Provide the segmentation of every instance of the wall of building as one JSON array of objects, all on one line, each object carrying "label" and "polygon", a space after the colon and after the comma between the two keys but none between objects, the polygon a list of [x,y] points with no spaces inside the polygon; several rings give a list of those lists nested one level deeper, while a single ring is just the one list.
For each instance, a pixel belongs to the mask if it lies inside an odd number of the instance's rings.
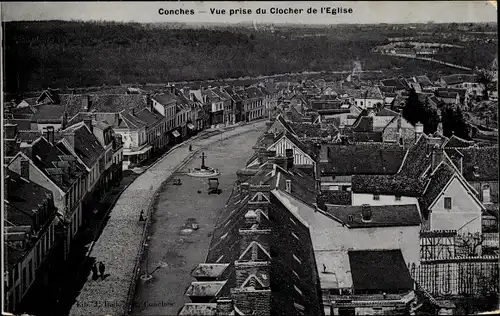
[{"label": "wall of building", "polygon": [[306,154],[301,151],[301,150],[285,137],[282,137],[279,141],[268,148],[268,150],[275,150],[277,156],[285,156],[286,149],[293,149],[294,157],[294,164],[307,165],[314,165],[314,161]]},{"label": "wall of building", "polygon": [[[439,197],[435,204],[431,209],[430,224],[430,230],[456,230],[461,229],[461,233],[470,232],[481,232],[481,208],[468,191],[464,188],[462,183],[455,177],[443,193]],[[444,203],[445,197],[451,197],[452,203],[451,209],[446,209]]]},{"label": "wall of building", "polygon": [[414,197],[402,196],[398,202],[395,195],[379,195],[379,200],[375,200],[373,194],[356,193],[352,193],[352,205],[361,205],[365,204],[374,205],[404,205],[413,204],[418,205],[418,199]]},{"label": "wall of building", "polygon": [[[364,228],[348,228],[319,211],[315,211],[305,204],[295,199],[290,198],[295,206],[299,215],[309,226],[314,249],[315,252],[330,251],[347,251],[347,249],[358,250],[383,249],[401,249],[404,258],[406,263],[420,262],[420,243],[419,238],[420,226],[414,226],[388,227]],[[323,262],[317,261],[318,266],[322,266]],[[331,261],[324,264],[331,265]]]}]

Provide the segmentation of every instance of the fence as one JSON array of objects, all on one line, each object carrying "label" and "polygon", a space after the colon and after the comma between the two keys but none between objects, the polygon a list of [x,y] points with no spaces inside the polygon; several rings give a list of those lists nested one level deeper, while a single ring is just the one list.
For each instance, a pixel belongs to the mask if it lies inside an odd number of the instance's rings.
[{"label": "fence", "polygon": [[409,268],[412,276],[415,281],[435,297],[440,297],[450,295],[474,295],[498,292],[499,288],[498,280],[499,274],[498,257],[486,257],[471,257],[441,260],[422,260],[419,265],[412,264]]}]

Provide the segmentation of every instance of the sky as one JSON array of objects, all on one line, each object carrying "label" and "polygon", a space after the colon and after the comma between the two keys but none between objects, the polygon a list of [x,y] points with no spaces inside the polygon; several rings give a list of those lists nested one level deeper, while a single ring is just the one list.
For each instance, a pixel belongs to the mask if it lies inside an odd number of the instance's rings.
[{"label": "sky", "polygon": [[[244,22],[263,23],[287,23],[318,24],[353,23],[420,23],[433,22],[437,23],[464,22],[497,22],[496,1],[474,1],[352,1],[327,1],[261,2],[248,2],[244,1],[222,2],[209,1],[201,2],[33,2],[7,2],[1,3],[1,15],[2,21],[51,20],[97,20],[131,22],[194,22],[239,23]],[[160,9],[170,10],[174,9],[195,10],[193,15],[167,15],[158,13]],[[299,14],[271,14],[271,8],[302,8],[303,12]],[[322,7],[352,9],[352,13],[339,14],[333,15],[319,12]],[[229,10],[238,8],[252,9],[252,14],[230,14]],[[227,9],[225,14],[212,14],[210,9]],[[315,14],[307,14],[307,8],[314,8],[319,11]],[[256,14],[257,8],[266,8],[266,14]]]}]

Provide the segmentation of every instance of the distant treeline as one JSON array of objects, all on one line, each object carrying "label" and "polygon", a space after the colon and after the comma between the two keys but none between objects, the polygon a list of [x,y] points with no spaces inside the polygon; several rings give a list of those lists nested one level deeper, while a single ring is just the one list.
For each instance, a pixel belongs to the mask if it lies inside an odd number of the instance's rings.
[{"label": "distant treeline", "polygon": [[231,28],[166,28],[131,23],[97,22],[36,21],[32,22],[9,22],[4,24],[5,56],[5,91],[20,92],[39,89],[49,86],[57,87],[92,86],[105,84],[112,85],[122,83],[150,83],[174,81],[231,78],[293,72],[310,71],[351,70],[353,60],[360,59],[364,69],[391,69],[404,66],[406,61],[385,56],[375,55],[370,51],[376,46],[388,43],[387,36],[382,33],[383,27],[353,27],[315,29],[307,28],[278,29],[272,32],[267,28],[252,29],[247,27]]}]

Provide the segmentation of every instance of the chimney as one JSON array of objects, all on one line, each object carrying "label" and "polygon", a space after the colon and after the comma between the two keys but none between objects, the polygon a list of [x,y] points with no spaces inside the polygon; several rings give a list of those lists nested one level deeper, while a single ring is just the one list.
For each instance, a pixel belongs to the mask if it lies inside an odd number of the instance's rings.
[{"label": "chimney", "polygon": [[222,298],[217,300],[216,311],[215,316],[227,316],[231,315],[234,311],[233,303],[232,299],[226,298]]},{"label": "chimney", "polygon": [[74,148],[75,142],[75,135],[74,131],[64,131],[63,134],[65,140],[66,138],[66,140],[72,148]]},{"label": "chimney", "polygon": [[8,139],[10,140],[17,139],[18,131],[18,125],[16,124],[4,124],[5,132],[4,138],[7,140]]},{"label": "chimney", "polygon": [[243,194],[247,194],[249,191],[250,184],[246,182],[240,185],[240,190],[242,193]]},{"label": "chimney", "polygon": [[29,160],[24,159],[22,160],[21,161],[21,177],[25,178],[25,179],[29,180],[30,173],[29,171],[30,165]]},{"label": "chimney", "polygon": [[28,158],[32,159],[32,144],[21,143],[20,147],[20,151],[25,154]]},{"label": "chimney", "polygon": [[132,108],[132,116],[135,116],[135,108]]},{"label": "chimney", "polygon": [[287,166],[288,170],[292,169],[294,165],[294,154],[293,149],[286,149],[285,151],[285,155],[287,159]]},{"label": "chimney", "polygon": [[286,167],[287,162],[287,158],[282,156],[278,156],[274,157],[274,164],[278,165],[279,166],[285,170],[287,170],[287,165]]},{"label": "chimney", "polygon": [[482,194],[483,200],[482,198],[483,204],[491,204],[491,193],[490,186],[488,185],[484,185],[482,190]]},{"label": "chimney", "polygon": [[415,141],[417,141],[419,137],[423,134],[424,130],[424,127],[422,123],[418,122],[415,125]]},{"label": "chimney", "polygon": [[444,155],[443,151],[445,150],[438,144],[435,144],[432,149],[432,158],[431,156],[432,171],[436,170],[436,169],[443,160]]},{"label": "chimney", "polygon": [[368,222],[372,220],[372,211],[370,205],[366,204],[363,204],[362,207],[362,219],[364,222]]},{"label": "chimney", "polygon": [[286,182],[286,191],[287,193],[291,193],[292,185],[292,180],[287,179]]},{"label": "chimney", "polygon": [[93,131],[92,118],[86,118],[83,120],[85,125],[87,126],[91,133],[93,133]]},{"label": "chimney", "polygon": [[50,144],[54,145],[54,127],[52,126],[47,126],[46,131],[47,129],[47,134],[46,136],[47,140]]},{"label": "chimney", "polygon": [[91,101],[91,96],[89,95],[82,97],[82,111],[86,111],[85,112],[89,110]]}]

